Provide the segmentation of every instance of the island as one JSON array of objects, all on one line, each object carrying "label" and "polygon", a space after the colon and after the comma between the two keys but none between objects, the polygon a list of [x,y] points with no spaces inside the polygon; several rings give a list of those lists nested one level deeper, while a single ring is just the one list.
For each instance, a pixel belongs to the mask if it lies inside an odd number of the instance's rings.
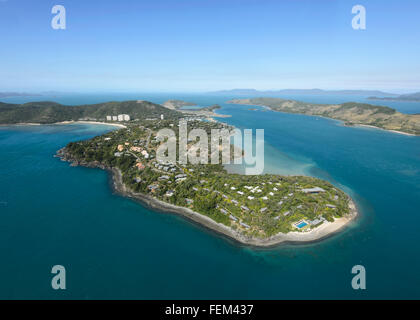
[{"label": "island", "polygon": [[[85,141],[72,142],[57,152],[57,156],[75,166],[83,166],[108,170],[113,178],[113,186],[118,193],[137,200],[159,211],[179,214],[203,226],[238,242],[247,245],[265,247],[287,242],[297,243],[317,241],[338,232],[357,216],[356,206],[348,195],[328,182],[316,178],[301,176],[283,176],[270,174],[258,175],[244,175],[228,173],[222,164],[186,164],[163,162],[156,159],[156,151],[160,144],[156,136],[159,130],[165,128],[177,128],[177,121],[184,119],[184,114],[180,113],[172,119],[155,119],[145,118],[124,122],[125,127]],[[195,120],[189,120],[188,129],[204,129],[210,135],[212,129],[233,129],[224,123]],[[188,148],[195,143],[190,140]]]},{"label": "island", "polygon": [[420,92],[415,92],[417,93],[407,94],[396,96],[381,97],[373,96],[367,98],[370,100],[375,100],[392,101],[411,102],[420,102]]},{"label": "island", "polygon": [[[241,244],[263,247],[272,246],[287,242],[298,243],[317,241],[334,234],[354,220],[357,215],[357,209],[351,198],[341,190],[328,182],[316,178],[301,176],[283,176],[271,174],[257,175],[244,175],[229,173],[221,163],[217,164],[181,164],[178,160],[172,163],[156,160],[156,152],[161,143],[157,137],[158,130],[171,127],[178,137],[177,128],[180,120],[188,121],[188,130],[204,129],[210,138],[213,129],[226,129],[230,131],[234,128],[218,121],[207,121],[207,116],[192,115],[143,100],[136,101],[106,102],[92,105],[66,106],[53,102],[33,102],[20,105],[0,103],[0,124],[66,124],[79,122],[104,123],[118,126],[118,129],[85,141],[71,142],[57,152],[56,156],[74,166],[83,166],[103,169],[111,173],[115,190],[122,195],[135,199],[161,212],[176,213]],[[219,106],[206,107],[204,112],[211,112]],[[196,141],[188,141],[188,148],[192,148]]]},{"label": "island", "polygon": [[314,88],[316,89],[292,89],[270,90],[264,90],[264,91],[253,89],[237,89],[208,92],[208,94],[215,95],[223,95],[236,96],[240,95],[255,96],[267,96],[290,95],[346,95],[369,96],[396,96],[398,95],[377,90],[324,90]]},{"label": "island", "polygon": [[34,97],[41,96],[41,94],[34,93],[18,92],[0,92],[0,98],[18,97]]},{"label": "island", "polygon": [[343,121],[346,125],[351,126],[356,125],[369,126],[405,134],[412,135],[420,135],[420,114],[404,114],[399,112],[392,108],[361,103],[351,102],[340,104],[317,104],[278,98],[262,98],[233,99],[227,103],[257,106],[263,106],[271,110],[280,112],[304,114],[314,116],[320,116]]}]

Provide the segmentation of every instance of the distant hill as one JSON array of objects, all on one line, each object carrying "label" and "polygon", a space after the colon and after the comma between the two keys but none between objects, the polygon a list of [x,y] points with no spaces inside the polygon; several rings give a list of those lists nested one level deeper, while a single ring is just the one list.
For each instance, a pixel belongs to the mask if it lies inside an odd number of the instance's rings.
[{"label": "distant hill", "polygon": [[403,114],[389,107],[352,102],[334,105],[326,104],[317,104],[277,98],[271,98],[261,97],[263,98],[239,99],[234,99],[228,103],[265,106],[275,111],[321,116],[344,121],[348,125],[367,125],[389,130],[393,130],[411,134],[420,135],[420,115],[413,115]]},{"label": "distant hill", "polygon": [[397,96],[397,95],[380,91],[374,90],[333,90],[311,89],[288,89],[278,90],[264,91],[260,91],[253,89],[234,89],[232,90],[225,90],[219,91],[209,92],[209,94],[226,95],[257,95],[261,96],[286,95],[298,95],[302,94],[311,95],[348,95],[383,96]]},{"label": "distant hill", "polygon": [[101,121],[105,120],[107,115],[129,114],[132,119],[159,118],[162,113],[166,119],[178,119],[183,115],[176,111],[170,110],[160,105],[145,101],[125,101],[123,102],[109,102],[89,105],[69,106],[64,105],[54,102],[33,102],[22,104],[16,104],[0,103],[0,124],[33,123],[47,124],[65,121],[90,120]]},{"label": "distant hill", "polygon": [[0,92],[0,98],[11,97],[20,97],[37,96],[41,96],[41,94],[27,93],[9,92]]},{"label": "distant hill", "polygon": [[414,101],[412,102],[420,101],[420,92],[416,92],[416,93],[400,95],[396,97],[380,97],[374,96],[367,98],[371,100],[376,100],[395,101]]},{"label": "distant hill", "polygon": [[167,108],[173,110],[179,109],[186,106],[195,106],[196,104],[197,103],[188,102],[181,100],[177,100],[173,99],[175,100],[169,100],[163,103],[162,105]]}]

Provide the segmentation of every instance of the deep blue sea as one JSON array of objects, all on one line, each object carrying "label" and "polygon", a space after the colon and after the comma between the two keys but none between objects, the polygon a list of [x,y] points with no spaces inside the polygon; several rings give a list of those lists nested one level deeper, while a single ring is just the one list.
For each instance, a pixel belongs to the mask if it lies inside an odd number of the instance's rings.
[{"label": "deep blue sea", "polygon": [[[219,103],[224,107],[217,112],[233,115],[223,120],[240,128],[265,129],[265,171],[285,174],[305,174],[326,179],[352,195],[361,213],[360,218],[343,232],[321,242],[301,246],[288,245],[270,249],[257,249],[242,246],[175,215],[153,211],[136,202],[113,194],[107,173],[98,169],[72,167],[52,156],[70,141],[85,139],[116,129],[108,126],[80,125],[20,126],[0,127],[0,299],[274,299],[420,299],[420,137],[407,136],[375,129],[344,127],[340,122],[323,118],[273,112],[259,108],[253,112],[249,106],[228,105],[224,103],[232,97],[192,94],[72,94],[43,97],[8,98],[1,101],[20,102],[39,100],[52,100],[66,104],[92,103],[113,100],[144,99],[160,103],[170,98],[183,99],[205,106]],[[322,103],[338,103],[348,101],[366,102],[365,97],[343,96],[295,96],[287,98]],[[67,290],[56,291],[51,288],[51,267],[58,264],[65,266],[67,273]],[[351,286],[351,268],[359,263],[366,268],[366,290],[353,290]],[[381,106],[388,105],[407,113],[420,113],[420,103],[381,102]]]}]

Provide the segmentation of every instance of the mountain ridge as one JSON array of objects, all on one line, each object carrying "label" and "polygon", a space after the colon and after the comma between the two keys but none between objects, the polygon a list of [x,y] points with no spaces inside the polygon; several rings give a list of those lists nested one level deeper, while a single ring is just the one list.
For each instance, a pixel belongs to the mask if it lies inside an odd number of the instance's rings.
[{"label": "mountain ridge", "polygon": [[21,104],[13,104],[0,102],[0,124],[34,123],[49,124],[66,121],[90,120],[97,121],[104,121],[108,115],[129,114],[132,119],[143,119],[153,117],[159,118],[162,113],[167,119],[172,118],[174,119],[182,117],[182,114],[174,110],[170,110],[158,104],[146,101],[133,101],[109,102],[94,104],[90,104],[71,106],[64,105],[50,101],[32,102]]},{"label": "mountain ridge", "polygon": [[353,95],[367,95],[371,96],[375,95],[384,96],[397,96],[399,95],[377,90],[326,90],[314,88],[315,89],[289,89],[271,90],[267,90],[261,91],[254,89],[240,89],[224,90],[208,92],[208,94],[222,94],[245,95],[278,95],[285,94],[283,95],[292,94],[301,94],[324,95],[334,94]]}]

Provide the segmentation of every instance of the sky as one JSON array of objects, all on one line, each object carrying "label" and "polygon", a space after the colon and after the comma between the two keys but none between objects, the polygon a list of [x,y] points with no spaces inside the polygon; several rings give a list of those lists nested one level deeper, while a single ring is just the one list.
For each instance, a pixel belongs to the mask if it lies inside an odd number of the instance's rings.
[{"label": "sky", "polygon": [[[37,92],[43,91],[114,92],[200,92],[238,88],[251,88],[266,90],[291,88],[352,89],[378,89],[403,93],[420,91],[420,0],[186,0],[36,0],[0,0],[0,91]],[[63,5],[66,10],[66,30],[54,30],[50,22],[55,15],[50,12],[54,5]],[[352,29],[352,7],[359,4],[366,8],[366,30]]]}]

